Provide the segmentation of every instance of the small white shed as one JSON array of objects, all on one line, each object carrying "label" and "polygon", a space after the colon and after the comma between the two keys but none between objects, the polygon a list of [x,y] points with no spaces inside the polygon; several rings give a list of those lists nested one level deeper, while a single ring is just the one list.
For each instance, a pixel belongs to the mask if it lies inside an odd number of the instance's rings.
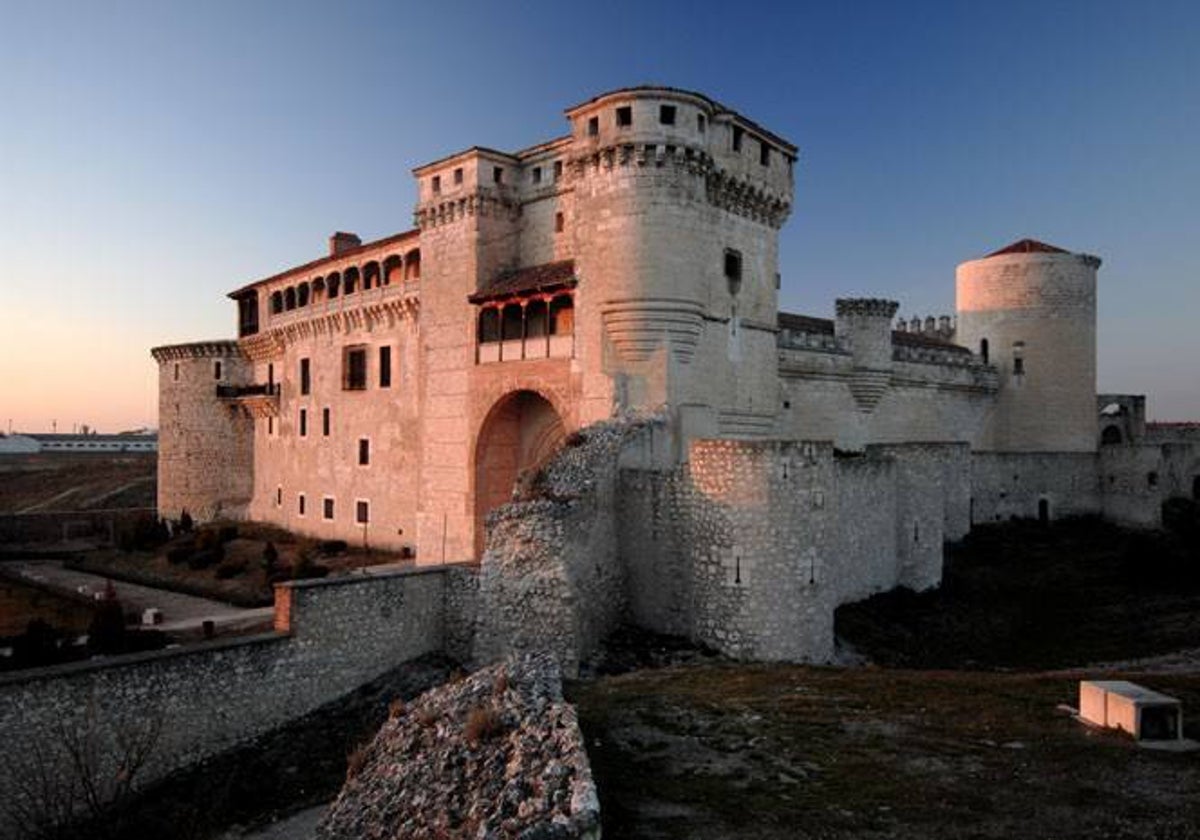
[{"label": "small white shed", "polygon": [[1079,717],[1085,722],[1102,727],[1119,729],[1129,733],[1136,739],[1159,741],[1182,739],[1183,725],[1181,704],[1179,700],[1127,681],[1081,681],[1079,689]]}]

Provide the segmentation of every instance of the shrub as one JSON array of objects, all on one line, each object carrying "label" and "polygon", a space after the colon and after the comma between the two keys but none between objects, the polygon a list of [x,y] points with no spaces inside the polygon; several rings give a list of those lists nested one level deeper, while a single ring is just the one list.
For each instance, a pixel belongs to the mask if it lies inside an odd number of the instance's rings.
[{"label": "shrub", "polygon": [[245,561],[235,560],[226,560],[219,565],[216,571],[215,575],[217,579],[227,579],[235,577],[245,572],[247,565]]},{"label": "shrub", "polygon": [[178,565],[187,562],[191,557],[195,550],[195,545],[192,541],[187,541],[172,547],[167,551],[166,556],[167,561],[173,565]]},{"label": "shrub", "polygon": [[188,560],[188,567],[194,570],[201,570],[209,568],[219,562],[221,558],[217,554],[215,550],[211,549],[202,549],[194,552]]},{"label": "shrub", "polygon": [[221,543],[227,543],[239,537],[239,531],[236,525],[227,525],[220,528],[218,533],[218,537]]},{"label": "shrub", "polygon": [[397,697],[390,702],[388,708],[388,719],[393,720],[403,716],[407,712],[407,707],[403,698]]},{"label": "shrub", "polygon": [[488,706],[480,706],[470,710],[464,730],[464,735],[469,744],[477,744],[483,740],[494,737],[503,731],[503,719],[495,708]]},{"label": "shrub", "polygon": [[349,548],[345,540],[327,540],[319,543],[318,550],[321,555],[328,557],[344,553]]},{"label": "shrub", "polygon": [[328,575],[330,571],[329,567],[314,562],[307,557],[302,555],[295,562],[292,569],[292,578],[298,580],[312,578],[322,578]]},{"label": "shrub", "polygon": [[273,542],[268,541],[265,546],[262,553],[262,565],[268,579],[276,573],[279,555],[277,550]]},{"label": "shrub", "polygon": [[134,521],[121,527],[117,535],[117,544],[120,549],[127,552],[138,550],[147,550],[155,548],[166,542],[169,536],[157,518],[146,514],[141,514]]},{"label": "shrub", "polygon": [[365,765],[369,752],[369,742],[363,742],[348,754],[347,759],[347,763],[346,780],[349,781],[356,777]]},{"label": "shrub", "polygon": [[182,509],[178,523],[178,530],[183,533],[189,533],[193,530],[194,524],[193,519],[186,509]]},{"label": "shrub", "polygon": [[125,615],[120,601],[115,598],[105,598],[99,602],[90,624],[88,634],[88,646],[93,652],[105,654],[122,653],[125,648]]}]

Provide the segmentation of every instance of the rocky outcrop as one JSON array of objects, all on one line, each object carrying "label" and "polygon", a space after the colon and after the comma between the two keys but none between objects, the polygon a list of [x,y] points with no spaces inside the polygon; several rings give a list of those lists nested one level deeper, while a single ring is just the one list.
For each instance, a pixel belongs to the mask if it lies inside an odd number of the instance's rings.
[{"label": "rocky outcrop", "polygon": [[406,707],[397,704],[376,737],[351,757],[346,785],[319,826],[317,836],[323,840],[428,840],[450,838],[481,840],[597,840],[600,836],[599,805],[575,711],[563,700],[559,668],[551,656],[528,654],[476,672],[465,679],[428,692]]}]

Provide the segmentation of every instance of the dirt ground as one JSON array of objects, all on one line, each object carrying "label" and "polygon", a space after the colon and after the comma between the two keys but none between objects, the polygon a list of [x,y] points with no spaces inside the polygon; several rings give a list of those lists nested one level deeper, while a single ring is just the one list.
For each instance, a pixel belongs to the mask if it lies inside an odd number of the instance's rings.
[{"label": "dirt ground", "polygon": [[155,506],[157,457],[155,453],[99,454],[44,453],[31,455],[13,455],[0,457],[0,513],[121,508],[145,508]]}]

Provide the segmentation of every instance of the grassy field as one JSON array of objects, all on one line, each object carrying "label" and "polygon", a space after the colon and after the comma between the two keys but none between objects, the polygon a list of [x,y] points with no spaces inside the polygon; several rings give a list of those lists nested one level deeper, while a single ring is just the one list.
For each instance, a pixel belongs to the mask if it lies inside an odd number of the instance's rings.
[{"label": "grassy field", "polygon": [[97,453],[93,454],[44,453],[32,455],[13,455],[0,457],[0,513],[95,509],[102,508],[142,508],[155,506],[157,456],[153,453],[121,454]]}]

